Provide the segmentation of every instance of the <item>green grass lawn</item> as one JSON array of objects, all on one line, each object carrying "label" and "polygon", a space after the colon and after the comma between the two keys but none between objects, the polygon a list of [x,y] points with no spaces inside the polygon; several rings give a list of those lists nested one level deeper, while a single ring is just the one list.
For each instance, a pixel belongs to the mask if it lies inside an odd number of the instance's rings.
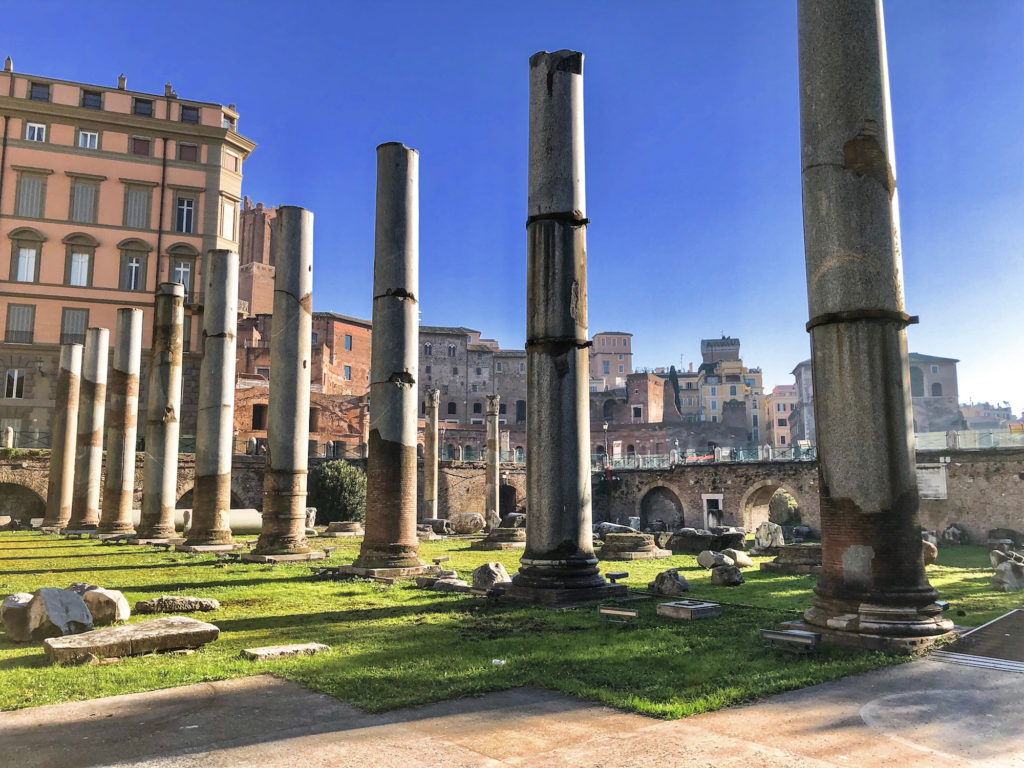
[{"label": "green grass lawn", "polygon": [[[671,622],[655,616],[656,599],[632,602],[641,611],[638,627],[602,623],[593,609],[556,611],[416,589],[410,580],[390,586],[365,581],[313,582],[307,565],[223,564],[210,555],[193,555],[50,536],[31,532],[0,533],[0,593],[5,594],[83,581],[123,591],[130,603],[170,593],[218,598],[220,610],[195,616],[220,626],[220,640],[191,655],[168,654],[131,658],[110,666],[52,667],[39,644],[15,644],[0,636],[0,708],[7,709],[141,691],[260,673],[274,673],[373,711],[527,685],[550,688],[652,716],[677,718],[899,662],[898,656],[827,647],[811,660],[766,650],[758,643],[757,630],[796,616],[809,605],[815,577],[776,575],[747,569],[745,584],[735,588],[714,587],[692,555],[649,563],[607,563],[604,569],[629,571],[628,586],[641,589],[663,568],[680,567],[692,585],[691,596],[725,602],[722,618],[688,623]],[[940,552],[940,565],[929,567],[929,575],[952,605],[957,623],[976,626],[1020,604],[1021,596],[990,591],[987,554],[982,548],[962,548]],[[465,539],[422,544],[423,558],[449,554],[452,567],[465,576],[483,562],[500,559],[511,574],[516,569],[519,552],[474,552]],[[267,662],[240,660],[238,651],[251,646],[312,641],[332,645],[331,653]],[[332,539],[340,548],[328,562],[351,562],[358,550],[358,540]]]}]

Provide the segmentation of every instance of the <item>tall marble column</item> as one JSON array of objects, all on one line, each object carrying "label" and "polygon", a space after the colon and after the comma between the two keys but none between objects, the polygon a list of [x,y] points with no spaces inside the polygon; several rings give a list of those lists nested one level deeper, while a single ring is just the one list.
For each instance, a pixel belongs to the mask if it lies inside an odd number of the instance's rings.
[{"label": "tall marble column", "polygon": [[485,476],[486,480],[485,491],[485,508],[486,530],[490,530],[500,524],[499,491],[500,453],[498,422],[500,395],[488,395],[486,399],[485,425],[486,431],[485,464]]},{"label": "tall marble column", "polygon": [[55,406],[51,434],[51,450],[46,504],[42,528],[64,528],[71,515],[74,484],[76,444],[83,350],[80,344],[61,346],[55,397]]},{"label": "tall marble column", "polygon": [[200,366],[193,504],[190,528],[183,548],[233,546],[229,519],[231,494],[231,466],[233,449],[236,336],[238,317],[238,283],[239,255],[230,250],[214,249],[209,251],[203,267],[204,299],[202,342],[202,357]]},{"label": "tall marble column", "polygon": [[424,460],[423,469],[423,519],[435,519],[437,515],[437,500],[439,457],[438,449],[438,424],[439,390],[435,388],[426,390],[425,405],[424,448],[423,453]]},{"label": "tall marble column", "polygon": [[586,229],[582,84],[583,53],[564,50],[553,53],[541,52],[530,57],[527,306],[527,498],[528,514],[526,548],[509,597],[554,603],[594,599],[626,591],[607,584],[599,572],[592,542],[589,424],[587,297],[585,234]]},{"label": "tall marble column", "polygon": [[120,308],[117,312],[117,323],[115,331],[113,363],[111,369],[105,422],[107,435],[106,474],[103,489],[101,516],[98,530],[100,534],[134,534],[132,511],[134,495],[143,313],[139,308]]},{"label": "tall marble column", "polygon": [[423,571],[416,530],[418,289],[418,152],[394,141],[377,147],[377,177],[370,399],[365,536],[354,569],[398,569],[403,576]]},{"label": "tall marble column", "polygon": [[109,344],[109,330],[105,328],[87,328],[84,348],[77,433],[76,463],[71,517],[68,522],[68,530],[89,530],[98,527],[100,516],[100,495],[102,480],[104,413],[106,397]]},{"label": "tall marble column", "polygon": [[142,509],[136,537],[141,540],[164,540],[175,537],[174,514],[176,500],[182,385],[183,326],[184,318],[184,286],[176,283],[160,283],[155,296],[153,334],[147,397]]},{"label": "tall marble column", "polygon": [[898,207],[881,0],[799,0],[798,17],[804,229],[819,475],[820,480],[823,568],[812,607],[804,616],[810,624],[837,631],[836,638],[872,647],[909,648],[953,628],[935,603],[937,594],[926,579],[922,560],[905,325],[916,320],[905,313],[899,233]]},{"label": "tall marble column", "polygon": [[274,224],[273,255],[276,266],[271,351],[267,449],[261,536],[253,552],[258,555],[290,555],[309,554],[310,548],[305,533],[308,460],[312,326],[313,252],[313,213],[300,207],[280,206]]}]

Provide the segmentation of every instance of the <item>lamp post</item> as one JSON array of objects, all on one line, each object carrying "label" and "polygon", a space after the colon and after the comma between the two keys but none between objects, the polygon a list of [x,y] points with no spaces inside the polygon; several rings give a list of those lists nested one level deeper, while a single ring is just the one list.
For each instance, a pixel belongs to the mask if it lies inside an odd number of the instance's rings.
[{"label": "lamp post", "polygon": [[603,424],[604,439],[605,455],[605,465],[606,467],[610,466],[610,459],[608,445],[608,428],[609,424],[606,420]]}]

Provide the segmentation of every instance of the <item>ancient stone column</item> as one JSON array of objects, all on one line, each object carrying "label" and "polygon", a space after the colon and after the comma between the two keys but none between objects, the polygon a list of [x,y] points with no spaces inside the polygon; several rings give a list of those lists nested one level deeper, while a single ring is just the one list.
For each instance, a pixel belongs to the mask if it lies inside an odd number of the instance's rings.
[{"label": "ancient stone column", "polygon": [[183,326],[184,316],[184,286],[176,283],[161,283],[155,295],[152,349],[148,380],[142,505],[140,523],[135,535],[139,539],[166,539],[175,537],[174,514],[176,499],[182,381]]},{"label": "ancient stone column", "polygon": [[42,527],[47,528],[64,528],[71,515],[74,481],[76,444],[83,349],[82,345],[74,344],[61,346],[51,437],[51,448],[46,505]]},{"label": "ancient stone column", "polygon": [[273,312],[274,324],[271,342],[270,382],[262,531],[254,553],[265,555],[291,555],[308,553],[310,549],[305,533],[308,457],[312,328],[313,248],[313,213],[300,207],[280,206],[273,225],[276,229],[273,245],[276,268]]},{"label": "ancient stone column", "polygon": [[423,467],[423,519],[435,519],[437,515],[437,499],[439,456],[438,449],[438,427],[439,389],[433,388],[426,391],[425,406],[425,419],[423,451],[424,462]]},{"label": "ancient stone column", "polygon": [[202,341],[202,357],[200,365],[192,523],[184,547],[232,546],[233,542],[229,520],[230,507],[236,350],[235,343],[238,318],[238,283],[239,255],[234,251],[215,249],[208,251],[204,267],[204,303]]},{"label": "ancient stone column", "polygon": [[589,420],[587,298],[585,235],[586,228],[582,82],[583,53],[565,50],[553,53],[541,52],[530,57],[527,307],[527,544],[509,597],[551,602],[599,598],[610,591],[598,568],[592,542]]},{"label": "ancient stone column", "polygon": [[486,486],[485,495],[485,519],[487,523],[485,530],[489,531],[500,523],[499,495],[500,451],[498,428],[499,403],[500,395],[488,395],[486,399],[486,412],[485,416],[486,430],[485,469]]},{"label": "ancient stone column", "polygon": [[8,426],[3,429],[2,440],[0,443],[0,447],[5,448],[15,448],[15,432],[12,426]]},{"label": "ancient stone column", "polygon": [[880,0],[800,0],[798,6],[803,202],[806,263],[821,504],[822,571],[812,608],[804,615],[809,623],[841,632],[852,641],[876,647],[910,647],[952,628],[942,616],[922,563],[905,326],[914,319],[905,314],[896,187],[883,20]]},{"label": "ancient stone column", "polygon": [[416,530],[418,285],[418,153],[399,143],[384,143],[377,148],[377,177],[371,371],[365,536],[354,567],[365,569],[406,569],[411,572],[424,566],[419,556]]},{"label": "ancient stone column", "polygon": [[106,470],[99,527],[99,534],[116,534],[135,533],[132,517],[135,476],[143,313],[142,309],[120,308],[117,312],[117,325],[115,331],[113,364],[111,370],[105,423],[107,433]]},{"label": "ancient stone column", "polygon": [[71,518],[68,522],[68,530],[85,530],[94,529],[98,526],[100,517],[100,495],[102,480],[104,413],[106,397],[109,344],[109,330],[105,328],[87,328],[84,348],[78,418],[76,460]]}]

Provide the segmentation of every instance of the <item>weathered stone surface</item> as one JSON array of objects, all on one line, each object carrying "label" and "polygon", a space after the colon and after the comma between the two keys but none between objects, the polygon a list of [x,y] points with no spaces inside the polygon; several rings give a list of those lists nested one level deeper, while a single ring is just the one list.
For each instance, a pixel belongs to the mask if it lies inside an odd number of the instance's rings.
[{"label": "weathered stone surface", "polygon": [[995,568],[1001,563],[1011,561],[1024,564],[1024,556],[1019,553],[1011,551],[995,550],[990,551],[990,562],[992,567]]},{"label": "weathered stone surface", "polygon": [[510,513],[502,517],[501,522],[499,527],[504,528],[526,528],[526,515],[522,513]]},{"label": "weathered stone surface", "polygon": [[721,605],[717,603],[697,600],[682,600],[678,601],[659,604],[656,610],[657,615],[662,617],[680,620],[695,620],[720,616],[722,612]]},{"label": "weathered stone surface", "polygon": [[248,660],[262,661],[301,655],[311,655],[332,650],[329,645],[311,642],[300,644],[256,647],[242,650],[240,655]]},{"label": "weathered stone surface", "polygon": [[938,549],[936,545],[930,542],[922,540],[922,558],[925,565],[931,565],[936,561],[938,554]]},{"label": "weathered stone surface", "polygon": [[698,554],[697,561],[700,566],[706,569],[710,569],[722,566],[732,566],[736,563],[733,559],[720,552],[706,550]]},{"label": "weathered stone surface", "polygon": [[458,579],[459,577],[457,571],[450,569],[442,569],[437,572],[434,579]]},{"label": "weathered stone surface", "polygon": [[690,585],[683,575],[679,573],[678,569],[669,569],[658,574],[653,582],[649,582],[648,589],[660,595],[674,597],[679,596],[689,591]]},{"label": "weathered stone surface", "polygon": [[126,620],[130,617],[130,606],[121,591],[95,588],[85,592],[82,597],[93,619],[93,623],[97,625],[104,625]]},{"label": "weathered stone surface", "polygon": [[1013,561],[1005,561],[996,566],[991,581],[992,586],[998,590],[1009,592],[1013,591],[1024,590],[1024,565]]},{"label": "weathered stone surface", "polygon": [[135,607],[135,613],[159,613],[204,612],[220,609],[220,604],[218,600],[210,598],[203,598],[188,596],[162,596],[157,598],[136,602]]},{"label": "weathered stone surface", "polygon": [[72,662],[89,654],[99,658],[132,656],[159,651],[199,647],[218,638],[219,630],[215,625],[195,620],[187,617],[173,616],[138,623],[106,628],[72,636],[46,639],[44,645],[45,652],[56,662]]},{"label": "weathered stone surface", "polygon": [[506,570],[501,562],[491,562],[480,566],[472,572],[472,587],[478,589],[489,589],[497,583],[508,582],[510,578]]},{"label": "weathered stone surface", "polygon": [[8,637],[14,642],[29,642],[32,638],[28,623],[28,607],[33,595],[26,593],[16,593],[6,597],[0,607],[0,620]]},{"label": "weathered stone surface", "polygon": [[436,576],[416,576],[415,581],[417,587],[423,589],[432,587],[437,580],[438,580]]},{"label": "weathered stone surface", "polygon": [[432,526],[428,525],[417,525],[417,536],[420,541],[434,541],[441,540],[441,537],[434,532]]},{"label": "weathered stone surface", "polygon": [[450,535],[454,533],[454,530],[450,521],[446,519],[430,518],[422,520],[422,523],[431,525],[435,533],[441,535]]},{"label": "weathered stone surface", "polygon": [[724,565],[713,568],[711,572],[711,583],[718,586],[737,586],[743,583],[743,576],[739,568],[734,565]]},{"label": "weathered stone surface", "polygon": [[632,527],[608,522],[602,522],[594,525],[594,531],[596,535],[603,539],[609,534],[614,533],[620,533],[624,534],[633,533],[640,533]]},{"label": "weathered stone surface", "polygon": [[55,588],[41,588],[34,593],[27,610],[28,629],[32,639],[37,640],[63,635],[70,635],[91,630],[93,626],[92,617],[82,597],[71,591]]},{"label": "weathered stone surface", "polygon": [[785,546],[785,542],[782,527],[774,522],[769,521],[765,521],[756,528],[754,542],[756,548],[761,548],[780,547]]},{"label": "weathered stone surface", "polygon": [[638,533],[608,533],[605,538],[605,544],[600,550],[598,556],[600,560],[627,560],[658,559],[671,556],[671,552],[657,547],[652,534]]},{"label": "weathered stone surface", "polygon": [[677,530],[670,538],[666,547],[676,553],[696,554],[712,547],[717,538],[708,531],[700,531],[690,528]]},{"label": "weathered stone surface", "polygon": [[468,592],[471,588],[465,581],[458,579],[447,578],[436,580],[430,588],[436,591],[447,592]]},{"label": "weathered stone surface", "polygon": [[84,582],[75,582],[68,586],[67,590],[79,595],[79,596],[83,596],[87,591],[99,589],[101,587]]},{"label": "weathered stone surface", "polygon": [[722,554],[733,561],[735,565],[741,568],[746,567],[752,567],[756,566],[754,562],[745,551],[730,548],[722,550]]},{"label": "weathered stone surface", "polygon": [[938,546],[939,542],[939,538],[935,531],[927,530],[922,532],[922,540]]},{"label": "weathered stone surface", "polygon": [[329,523],[327,533],[352,533],[363,534],[363,525],[356,521],[337,521]]},{"label": "weathered stone surface", "polygon": [[941,537],[941,543],[944,545],[965,545],[970,543],[970,537],[966,527],[958,523],[953,523],[944,530]]},{"label": "weathered stone surface", "polygon": [[461,535],[477,533],[483,530],[485,526],[485,520],[479,513],[462,513],[451,519],[451,525],[454,532]]}]

